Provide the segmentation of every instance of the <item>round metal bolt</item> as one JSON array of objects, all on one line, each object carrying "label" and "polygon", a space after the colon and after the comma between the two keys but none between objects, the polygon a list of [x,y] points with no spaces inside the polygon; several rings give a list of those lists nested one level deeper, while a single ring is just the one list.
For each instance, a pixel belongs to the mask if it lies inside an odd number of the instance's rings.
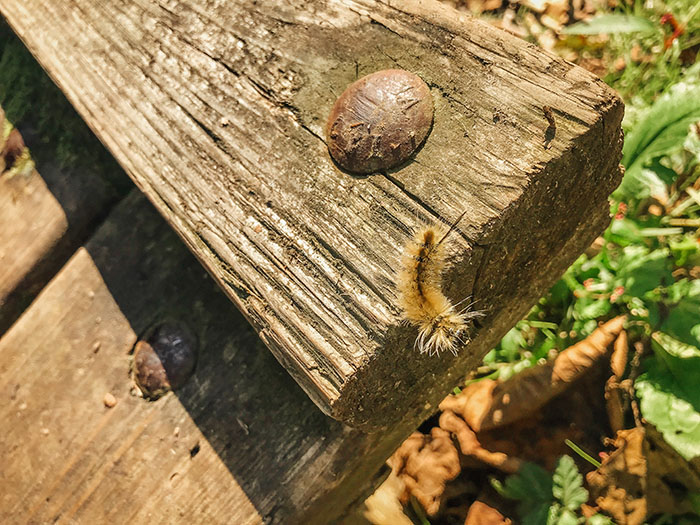
[{"label": "round metal bolt", "polygon": [[135,382],[145,397],[154,400],[171,390],[175,390],[182,386],[192,374],[197,360],[197,341],[193,334],[183,325],[173,322],[165,322],[155,328],[145,340],[138,341],[134,349],[132,373]]},{"label": "round metal bolt", "polygon": [[402,164],[421,146],[431,129],[433,118],[433,104],[429,88],[423,80],[408,71],[391,69],[375,72],[356,81],[343,92],[332,108],[326,128],[326,136],[330,155],[340,167],[350,172],[364,174],[385,170]]}]

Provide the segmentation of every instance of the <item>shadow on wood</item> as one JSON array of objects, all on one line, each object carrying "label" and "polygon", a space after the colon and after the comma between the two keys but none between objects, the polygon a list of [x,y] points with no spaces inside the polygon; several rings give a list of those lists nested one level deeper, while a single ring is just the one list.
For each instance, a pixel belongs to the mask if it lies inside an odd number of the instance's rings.
[{"label": "shadow on wood", "polygon": [[[115,203],[133,187],[119,166],[89,130],[67,101],[4,22],[0,18],[0,60],[3,65],[0,75],[0,99],[13,113],[7,116],[0,106],[0,134],[7,117],[20,132],[38,169],[24,174],[10,176],[1,168],[10,169],[0,158],[0,335],[8,328],[80,245],[86,241]],[[90,152],[90,159],[73,159],[69,166],[55,158],[60,149],[66,157],[67,144],[79,152]],[[52,131],[51,136],[41,136],[36,129],[38,123]],[[4,141],[0,135],[0,151]],[[39,107],[44,103],[51,107]]]},{"label": "shadow on wood", "polygon": [[[9,401],[0,408],[0,419],[7,423],[0,437],[0,521],[7,523],[143,523],[328,523],[371,489],[386,458],[410,429],[406,424],[385,435],[360,433],[322,414],[261,343],[258,337],[142,195],[134,194],[118,205],[85,248],[80,249],[0,342],[0,394]],[[180,391],[152,402],[130,395],[129,353],[140,334],[167,319],[186,323],[199,339],[199,359],[196,371]],[[106,392],[115,396],[116,406],[107,409],[102,403]]]}]

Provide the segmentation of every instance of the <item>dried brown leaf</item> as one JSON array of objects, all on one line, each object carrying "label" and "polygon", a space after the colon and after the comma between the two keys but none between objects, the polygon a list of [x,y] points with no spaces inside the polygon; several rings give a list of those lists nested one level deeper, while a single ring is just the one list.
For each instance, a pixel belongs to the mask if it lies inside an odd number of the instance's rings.
[{"label": "dried brown leaf", "polygon": [[623,394],[618,382],[615,377],[610,377],[606,383],[605,392],[606,409],[610,426],[610,427],[614,433],[624,428],[624,409]]},{"label": "dried brown leaf", "polygon": [[600,509],[611,515],[619,525],[635,525],[643,523],[647,515],[662,513],[676,515],[694,512],[688,496],[694,493],[700,492],[700,460],[689,462],[684,459],[669,445],[665,442],[661,434],[653,426],[648,425],[618,432],[614,445],[616,449],[603,462],[600,468],[586,475],[591,495]]},{"label": "dried brown leaf", "polygon": [[647,464],[643,452],[644,430],[639,428],[618,432],[614,445],[616,449],[607,457],[596,471],[590,472],[586,476],[591,495],[600,509],[614,518],[615,522],[621,525],[640,525],[644,522],[647,512],[646,494],[647,490],[646,476],[647,472]]},{"label": "dried brown leaf", "polygon": [[405,489],[400,499],[403,504],[407,504],[412,494],[422,506],[428,515],[434,516],[439,510],[446,483],[458,476],[461,470],[458,452],[449,433],[438,427],[434,427],[429,435],[425,435],[419,432],[415,432],[399,447],[390,460],[392,470],[401,480],[405,485]]},{"label": "dried brown leaf", "polygon": [[690,462],[681,457],[663,438],[661,434],[651,425],[645,425],[645,434],[644,453],[647,459],[648,470],[647,477],[647,502],[649,514],[666,513],[675,515],[694,512],[689,498],[690,494],[700,492],[700,459],[696,458]]},{"label": "dried brown leaf", "polygon": [[509,525],[513,522],[510,519],[506,518],[496,509],[481,501],[477,500],[470,507],[465,521],[465,525]]},{"label": "dried brown leaf", "polygon": [[476,433],[508,424],[531,415],[554,397],[562,392],[592,366],[599,359],[606,354],[607,349],[622,329],[626,316],[619,316],[603,324],[584,340],[563,351],[552,361],[526,370],[518,374],[508,381],[501,383],[490,380],[484,380],[468,385],[459,395],[446,397],[440,404],[440,410],[454,412],[460,415]]},{"label": "dried brown leaf", "polygon": [[479,441],[475,433],[463,419],[451,411],[447,410],[440,415],[439,424],[441,428],[454,434],[457,438],[461,452],[465,456],[473,458],[480,462],[491,466],[507,473],[516,473],[522,465],[522,460],[509,456],[501,452],[493,452],[484,448]]},{"label": "dried brown leaf", "polygon": [[621,379],[624,374],[627,365],[628,357],[628,342],[626,330],[622,330],[615,341],[613,353],[610,360],[611,370],[616,378]]}]

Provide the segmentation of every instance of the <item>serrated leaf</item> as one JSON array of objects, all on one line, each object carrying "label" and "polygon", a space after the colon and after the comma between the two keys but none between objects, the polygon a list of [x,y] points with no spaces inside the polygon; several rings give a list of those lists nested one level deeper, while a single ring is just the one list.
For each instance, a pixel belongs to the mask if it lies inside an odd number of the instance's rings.
[{"label": "serrated leaf", "polygon": [[562,511],[561,506],[555,502],[548,508],[547,516],[545,522],[539,522],[545,525],[557,525]]},{"label": "serrated leaf", "polygon": [[564,455],[559,460],[552,478],[553,482],[552,491],[553,496],[567,509],[574,511],[587,501],[588,497],[588,493],[583,487],[583,479],[574,461],[570,456]]},{"label": "serrated leaf", "polygon": [[492,479],[491,484],[501,496],[519,501],[517,508],[522,521],[523,525],[540,525],[546,522],[547,516],[552,500],[552,477],[545,469],[533,463],[525,463],[517,473],[506,478],[505,483],[501,484],[498,480]]},{"label": "serrated leaf", "polygon": [[558,525],[578,525],[579,520],[576,514],[572,511],[568,509],[564,509],[559,516],[555,524]]},{"label": "serrated leaf", "polygon": [[575,23],[563,29],[563,34],[580,35],[591,35],[605,33],[625,33],[640,32],[647,33],[655,31],[656,27],[649,19],[637,16],[621,14],[607,14],[596,17],[589,21]]}]

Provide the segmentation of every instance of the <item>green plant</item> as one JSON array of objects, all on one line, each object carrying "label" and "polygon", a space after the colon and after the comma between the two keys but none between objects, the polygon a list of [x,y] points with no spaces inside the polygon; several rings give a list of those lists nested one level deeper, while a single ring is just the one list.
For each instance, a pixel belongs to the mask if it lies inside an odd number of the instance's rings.
[{"label": "green plant", "polygon": [[581,50],[584,55],[592,54],[604,59],[608,66],[608,73],[605,80],[619,91],[628,104],[626,119],[632,125],[637,112],[647,107],[671,85],[680,81],[684,70],[696,60],[700,42],[700,3],[685,0],[634,0],[620,3],[611,12],[601,14],[592,20],[569,26],[563,33],[585,39],[590,35],[605,34],[607,39],[605,45]]},{"label": "green plant", "polygon": [[588,492],[583,486],[583,479],[573,459],[569,456],[561,456],[552,475],[542,468],[532,463],[526,463],[517,474],[509,476],[503,484],[495,478],[491,480],[493,487],[501,496],[518,501],[517,511],[523,525],[572,525],[586,523],[597,525],[612,524],[611,520],[599,513],[587,519],[581,516],[581,505],[588,500]]},{"label": "green plant", "polygon": [[653,348],[654,355],[645,361],[636,385],[643,416],[659,427],[670,444],[688,459],[700,454],[700,402],[688,371],[694,370],[700,355],[700,193],[697,188],[700,171],[700,68],[689,68],[683,76],[683,81],[669,88],[650,106],[641,111],[626,137],[623,162],[627,169],[622,184],[613,195],[611,224],[588,254],[580,257],[550,291],[530,312],[485,358],[488,376],[505,378],[588,336],[601,320],[625,313],[629,320],[628,332],[632,340]]},{"label": "green plant", "polygon": [[645,418],[661,432],[667,442],[677,450],[682,457],[689,460],[700,455],[700,391],[697,387],[700,374],[700,348],[683,343],[672,337],[661,332],[656,332],[652,338],[654,357],[648,360],[645,367],[647,371],[638,378],[635,384],[636,392],[640,400],[640,406]]}]

